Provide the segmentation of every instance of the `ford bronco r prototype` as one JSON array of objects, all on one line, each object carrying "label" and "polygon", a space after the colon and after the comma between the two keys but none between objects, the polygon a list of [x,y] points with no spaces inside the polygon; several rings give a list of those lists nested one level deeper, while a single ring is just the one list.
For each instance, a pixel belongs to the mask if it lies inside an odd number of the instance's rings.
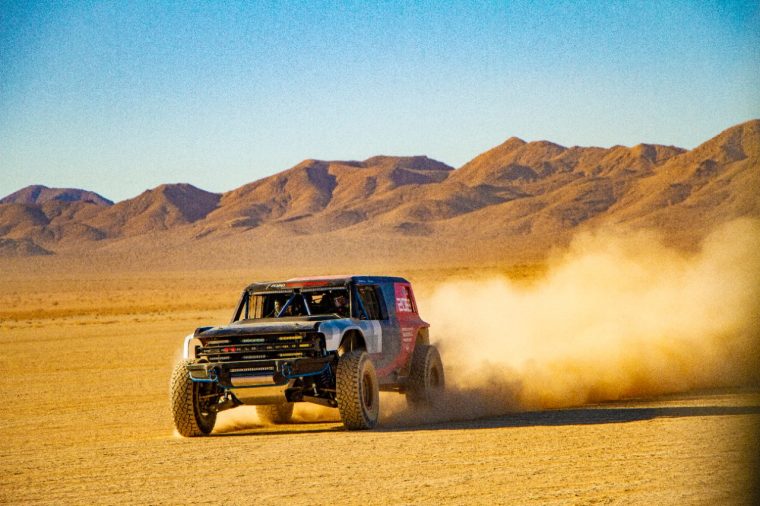
[{"label": "ford bronco r prototype", "polygon": [[281,282],[253,283],[244,290],[229,326],[199,328],[184,340],[184,359],[173,370],[170,388],[172,415],[177,432],[186,437],[208,435],[214,427],[218,412],[244,404],[257,406],[257,415],[264,421],[281,424],[290,420],[295,402],[310,402],[338,408],[343,423],[349,430],[368,429],[376,425],[379,414],[379,390],[404,393],[411,405],[430,405],[439,398],[444,388],[444,373],[438,350],[429,344],[428,324],[419,317],[411,285],[404,278],[371,276],[341,276],[293,279]]}]

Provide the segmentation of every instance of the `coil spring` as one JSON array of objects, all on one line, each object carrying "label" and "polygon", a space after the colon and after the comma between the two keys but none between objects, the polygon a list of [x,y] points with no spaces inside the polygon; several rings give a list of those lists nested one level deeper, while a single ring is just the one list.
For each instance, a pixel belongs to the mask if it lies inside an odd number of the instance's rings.
[{"label": "coil spring", "polygon": [[321,388],[331,388],[333,385],[333,379],[332,368],[330,364],[327,364],[327,366],[320,375],[318,379],[318,382]]}]

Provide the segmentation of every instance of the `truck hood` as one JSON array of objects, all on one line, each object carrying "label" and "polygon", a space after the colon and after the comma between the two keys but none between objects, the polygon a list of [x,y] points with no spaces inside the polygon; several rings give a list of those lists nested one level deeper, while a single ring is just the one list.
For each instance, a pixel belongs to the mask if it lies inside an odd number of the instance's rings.
[{"label": "truck hood", "polygon": [[305,332],[316,332],[323,321],[337,319],[326,315],[325,317],[306,317],[282,318],[277,319],[271,318],[254,321],[253,320],[236,322],[226,327],[212,327],[200,328],[196,330],[195,336],[205,338],[217,338],[247,335],[270,334]]}]

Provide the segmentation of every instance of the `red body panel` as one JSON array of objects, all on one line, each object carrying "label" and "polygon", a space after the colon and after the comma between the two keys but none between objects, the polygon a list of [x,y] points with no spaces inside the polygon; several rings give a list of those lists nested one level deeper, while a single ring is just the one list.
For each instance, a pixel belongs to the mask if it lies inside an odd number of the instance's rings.
[{"label": "red body panel", "polygon": [[394,312],[399,334],[400,346],[399,352],[383,367],[377,370],[378,376],[383,377],[397,370],[404,369],[411,358],[417,336],[421,329],[429,327],[429,324],[421,319],[417,311],[417,306],[410,283],[395,282],[394,287]]}]

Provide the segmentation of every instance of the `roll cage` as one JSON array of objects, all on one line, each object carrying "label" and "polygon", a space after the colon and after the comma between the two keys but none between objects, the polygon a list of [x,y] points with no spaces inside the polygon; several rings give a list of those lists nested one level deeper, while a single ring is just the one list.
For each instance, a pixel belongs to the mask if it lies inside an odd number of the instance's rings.
[{"label": "roll cage", "polygon": [[[268,318],[330,316],[337,318],[345,318],[349,317],[365,320],[387,318],[387,311],[383,297],[365,290],[375,285],[362,283],[349,282],[342,286],[312,287],[295,287],[288,289],[261,290],[250,287],[243,291],[242,295],[231,321],[232,323],[243,320],[254,320]],[[346,299],[345,306],[339,307],[333,302],[340,296]],[[327,299],[328,304],[315,304],[315,297],[319,297],[321,303]],[[332,307],[334,311],[324,310],[329,306],[329,299],[333,301]]]}]

